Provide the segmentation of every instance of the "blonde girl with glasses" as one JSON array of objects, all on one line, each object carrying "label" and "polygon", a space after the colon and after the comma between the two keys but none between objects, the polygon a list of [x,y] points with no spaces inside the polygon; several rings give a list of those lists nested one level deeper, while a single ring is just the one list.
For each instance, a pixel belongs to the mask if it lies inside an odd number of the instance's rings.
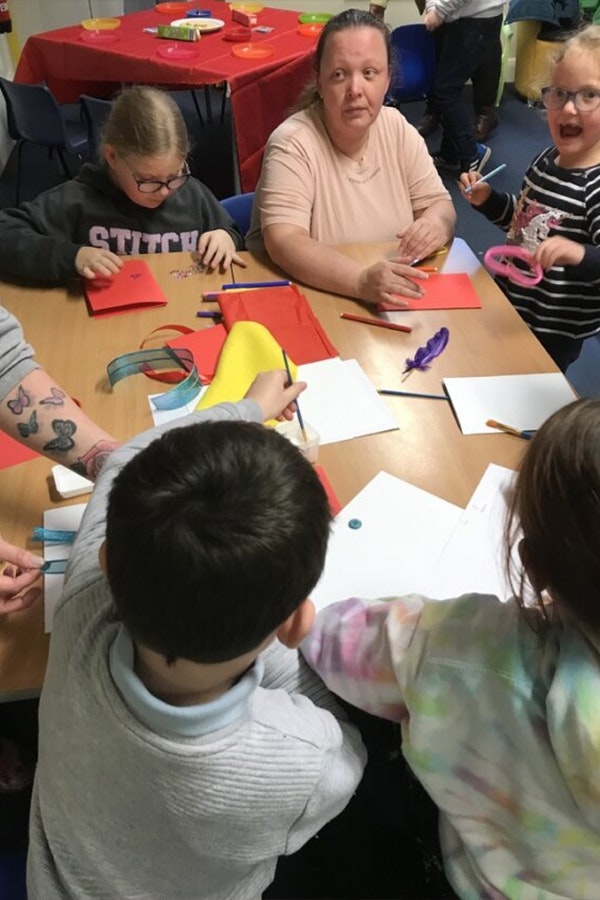
[{"label": "blonde girl with glasses", "polygon": [[561,44],[546,86],[540,91],[553,144],[535,158],[524,176],[520,197],[495,191],[488,183],[480,184],[477,173],[463,173],[460,177],[461,187],[474,186],[465,198],[491,221],[508,233],[508,243],[519,244],[531,252],[544,271],[543,279],[536,285],[518,285],[499,275],[498,282],[517,310],[562,371],[578,358],[584,340],[600,331],[600,26],[589,25]]},{"label": "blonde girl with glasses", "polygon": [[232,219],[207,187],[191,175],[186,161],[190,150],[188,133],[179,107],[169,95],[157,89],[136,86],[124,90],[113,103],[102,136],[99,163],[85,163],[75,178],[14,209],[0,211],[0,277],[13,276],[37,282],[61,284],[78,275],[89,279],[112,276],[121,268],[123,255],[183,251],[197,252],[199,259],[207,268],[224,270],[233,262],[245,265],[237,253],[244,245],[243,237]]}]

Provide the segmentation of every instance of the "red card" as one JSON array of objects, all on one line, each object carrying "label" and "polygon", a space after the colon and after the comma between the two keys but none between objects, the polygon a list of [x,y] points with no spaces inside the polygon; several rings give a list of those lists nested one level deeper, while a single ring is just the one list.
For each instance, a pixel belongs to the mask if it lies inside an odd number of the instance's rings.
[{"label": "red card", "polygon": [[167,305],[167,299],[144,260],[129,259],[124,261],[122,269],[110,279],[100,278],[85,281],[83,286],[90,313],[95,316],[104,316],[157,306]]},{"label": "red card", "polygon": [[15,440],[4,432],[0,430],[0,469],[2,469],[28,461],[39,455],[38,453]]},{"label": "red card", "polygon": [[[442,273],[438,274],[430,274],[426,281],[419,282],[424,291],[424,295],[417,299],[397,295],[408,303],[407,308],[411,310],[446,309],[458,309],[481,308],[481,302],[468,275],[464,273],[448,274]],[[402,311],[389,303],[384,302],[377,305],[378,311]]]},{"label": "red card", "polygon": [[339,513],[342,507],[324,470],[320,465],[315,465],[314,469],[317,474],[326,493],[328,498],[331,515],[334,517]]},{"label": "red card", "polygon": [[203,383],[209,383],[214,378],[220,353],[228,333],[222,323],[166,341],[168,346],[174,349],[187,349],[192,353],[196,367]]},{"label": "red card", "polygon": [[331,342],[311,308],[305,296],[294,286],[221,292],[217,296],[225,326],[229,331],[236,321],[255,321],[266,327],[280,345],[297,365],[308,363],[339,356],[338,352]]}]

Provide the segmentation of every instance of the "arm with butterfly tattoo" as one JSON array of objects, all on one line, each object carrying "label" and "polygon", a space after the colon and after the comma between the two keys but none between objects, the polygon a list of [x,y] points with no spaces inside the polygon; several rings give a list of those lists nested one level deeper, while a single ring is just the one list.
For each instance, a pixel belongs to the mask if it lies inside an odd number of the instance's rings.
[{"label": "arm with butterfly tattoo", "polygon": [[[24,341],[19,322],[5,309],[0,306],[0,429],[25,445],[91,479],[95,480],[105,460],[119,444],[88,417],[46,371],[38,366],[33,357],[33,349]],[[39,576],[40,558],[7,542],[0,535],[0,612],[10,612],[30,606],[40,593],[33,584]]]}]

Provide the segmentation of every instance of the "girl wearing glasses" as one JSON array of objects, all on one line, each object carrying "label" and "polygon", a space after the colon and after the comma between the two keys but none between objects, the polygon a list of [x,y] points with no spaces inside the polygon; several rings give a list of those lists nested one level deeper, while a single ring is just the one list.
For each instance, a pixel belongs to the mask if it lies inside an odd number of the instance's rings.
[{"label": "girl wearing glasses", "polygon": [[509,234],[507,242],[523,246],[543,268],[543,278],[536,284],[517,284],[499,275],[498,282],[517,310],[562,371],[579,357],[584,339],[600,331],[600,28],[591,24],[561,45],[548,85],[541,92],[554,145],[546,149],[535,158],[524,176],[520,197],[494,191],[488,183],[478,184],[478,173],[464,173],[459,177],[463,188],[473,185],[472,191],[464,195],[472,205]]},{"label": "girl wearing glasses", "polygon": [[206,186],[191,176],[186,160],[190,148],[186,125],[178,106],[168,94],[149,87],[134,87],[124,90],[114,102],[105,125],[100,150],[100,164],[85,163],[75,178],[14,209],[0,211],[0,276],[14,276],[45,283],[63,283],[77,274],[86,278],[109,277],[121,268],[123,255],[179,251],[197,252],[201,262],[209,268],[227,268],[232,261],[245,266],[236,251],[243,248],[243,237],[233,220]]}]

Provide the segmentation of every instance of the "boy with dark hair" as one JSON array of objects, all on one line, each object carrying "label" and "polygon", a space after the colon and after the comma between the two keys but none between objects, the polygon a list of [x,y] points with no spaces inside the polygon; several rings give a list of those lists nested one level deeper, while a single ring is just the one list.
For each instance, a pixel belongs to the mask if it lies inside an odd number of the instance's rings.
[{"label": "boy with dark hair", "polygon": [[28,885],[31,898],[211,898],[259,898],[273,876],[278,855],[293,853],[346,805],[361,778],[365,755],[356,730],[338,720],[339,710],[318,679],[306,669],[294,650],[311,628],[314,610],[308,597],[324,565],[330,518],[326,495],[312,467],[286,439],[256,423],[279,415],[290,416],[301,385],[286,386],[285,372],[262,373],[239,404],[224,404],[140,436],[110,456],[99,479],[74,546],[62,597],[55,614],[49,666],[40,704],[40,754],[32,804]]}]

